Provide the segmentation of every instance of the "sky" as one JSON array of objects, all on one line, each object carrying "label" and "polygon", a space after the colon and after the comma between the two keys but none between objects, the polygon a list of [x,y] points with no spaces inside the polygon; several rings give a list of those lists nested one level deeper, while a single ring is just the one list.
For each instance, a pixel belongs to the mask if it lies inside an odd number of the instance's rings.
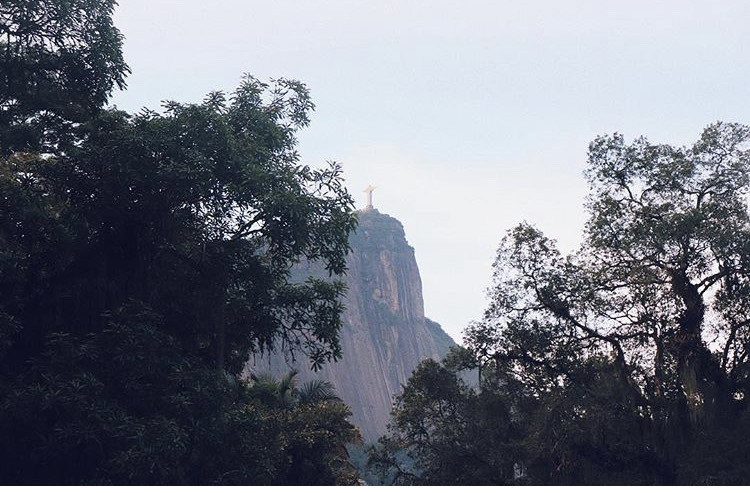
[{"label": "sky", "polygon": [[506,230],[525,220],[557,240],[562,252],[572,252],[579,243],[586,217],[584,205],[587,188],[585,176],[587,144],[598,135],[620,132],[629,140],[645,134],[651,141],[688,146],[707,124],[720,120],[750,123],[750,1],[593,1],[295,0],[121,0],[114,21],[125,36],[124,53],[132,70],[126,91],[116,93],[111,102],[123,110],[158,109],[162,101],[199,102],[209,90],[234,90],[245,72],[263,80],[282,77],[300,80],[308,86],[316,106],[310,127],[299,133],[299,150],[303,163],[319,166],[332,159],[343,164],[348,188],[362,208],[368,183],[377,187],[372,197],[376,209],[400,220],[415,251],[422,278],[426,313],[460,343],[462,329],[472,320],[479,320],[486,305],[495,250]]}]

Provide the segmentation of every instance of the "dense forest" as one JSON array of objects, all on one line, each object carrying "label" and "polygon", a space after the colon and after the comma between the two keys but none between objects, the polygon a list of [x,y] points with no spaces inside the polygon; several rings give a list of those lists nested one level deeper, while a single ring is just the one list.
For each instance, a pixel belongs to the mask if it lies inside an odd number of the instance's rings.
[{"label": "dense forest", "polygon": [[[0,484],[143,484],[216,485],[357,484],[359,480],[412,485],[549,484],[743,484],[750,473],[750,410],[750,219],[746,200],[750,183],[750,127],[715,122],[689,147],[654,144],[643,138],[628,143],[618,134],[596,138],[589,147],[587,221],[580,249],[566,256],[539,229],[524,223],[509,231],[497,250],[491,299],[482,319],[465,330],[465,341],[442,361],[423,361],[396,399],[389,434],[365,448],[346,405],[326,381],[297,383],[294,376],[241,375],[248,356],[277,351],[294,354],[316,369],[343,356],[339,337],[349,236],[357,228],[354,207],[337,162],[314,168],[299,163],[296,132],[307,126],[314,106],[305,84],[284,78],[265,82],[246,74],[233,93],[213,92],[196,104],[166,102],[162,109],[129,114],[107,105],[114,89],[125,89],[129,69],[122,55],[122,36],[112,21],[116,0],[7,0],[0,3]],[[331,278],[293,282],[292,269],[304,261],[324,266]]]}]

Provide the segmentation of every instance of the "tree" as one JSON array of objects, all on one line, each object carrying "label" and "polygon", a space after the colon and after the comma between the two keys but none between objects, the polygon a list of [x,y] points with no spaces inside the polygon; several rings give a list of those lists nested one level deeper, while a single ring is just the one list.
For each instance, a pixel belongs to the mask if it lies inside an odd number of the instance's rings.
[{"label": "tree", "polygon": [[[248,77],[228,105],[217,92],[201,105],[170,105],[165,115],[148,112],[133,117],[117,112],[105,112],[78,128],[78,143],[58,156],[15,154],[2,162],[0,235],[3,247],[0,262],[0,311],[3,315],[4,357],[1,362],[5,393],[3,425],[37,427],[36,433],[53,433],[68,413],[55,414],[45,426],[12,419],[24,405],[20,399],[45,376],[34,363],[50,357],[50,343],[61,333],[85,352],[91,335],[107,330],[106,316],[134,303],[154,313],[160,321],[155,330],[181,352],[188,365],[213,369],[217,379],[236,378],[249,354],[278,347],[303,352],[316,367],[341,356],[338,334],[344,285],[338,281],[311,280],[292,284],[289,269],[302,259],[320,260],[333,274],[343,273],[348,235],[354,224],[351,200],[342,185],[339,165],[320,170],[296,164],[293,131],[305,121],[310,104],[303,86],[290,81],[279,81],[267,103],[262,100],[266,85]],[[101,463],[89,468],[46,469],[52,482],[98,481]],[[114,388],[88,397],[100,405],[120,405],[127,416],[137,400]],[[3,456],[16,453],[15,446],[29,437],[15,434],[17,440],[4,441]],[[113,431],[105,427],[96,440],[111,441]],[[17,481],[29,480],[28,469],[18,471]],[[31,455],[22,457],[27,466],[40,464]],[[151,413],[168,412],[156,400]],[[215,393],[230,392],[217,380]],[[239,404],[229,399],[228,410]],[[190,435],[195,429],[181,430]]]},{"label": "tree", "polygon": [[381,438],[379,445],[370,451],[369,465],[380,471],[381,476],[397,484],[418,485],[470,485],[515,484],[514,464],[518,457],[521,437],[519,423],[513,419],[510,401],[500,394],[476,392],[460,378],[462,351],[453,349],[443,364],[428,359],[418,366],[394,404],[393,417],[388,436]]},{"label": "tree", "polygon": [[325,402],[342,402],[336,393],[334,385],[327,381],[315,379],[309,381],[298,387],[295,380],[298,371],[291,371],[278,379],[268,374],[251,374],[250,379],[252,383],[252,396],[273,407],[290,408],[298,405],[315,404]]},{"label": "tree", "polygon": [[[349,467],[344,444],[360,440],[356,429],[347,421],[351,411],[342,403],[325,400],[307,403],[266,398],[263,389],[240,380],[217,379],[215,371],[186,354],[178,342],[160,329],[160,317],[142,306],[131,305],[112,315],[105,330],[80,339],[69,334],[59,334],[49,338],[46,351],[21,378],[30,384],[15,383],[1,402],[3,468],[1,477],[3,484],[76,484],[82,482],[98,484],[350,484],[356,482],[356,473]],[[289,379],[285,388],[295,388]]]},{"label": "tree", "polygon": [[124,88],[124,80],[129,70],[122,57],[122,37],[112,22],[112,14],[116,4],[116,0],[34,0],[4,0],[0,6],[0,157],[19,151],[51,151],[62,140],[69,138],[71,124],[83,122],[100,110],[115,87]]},{"label": "tree", "polygon": [[[538,229],[523,223],[507,233],[498,250],[489,306],[480,322],[472,324],[465,332],[466,349],[442,364],[424,363],[413,375],[394,408],[392,429],[371,458],[389,474],[412,483],[449,484],[456,480],[474,484],[518,481],[539,484],[742,484],[747,482],[746,445],[750,436],[747,405],[750,331],[750,221],[747,210],[750,129],[741,125],[717,123],[706,128],[696,144],[687,148],[651,144],[643,137],[628,145],[620,135],[599,137],[590,145],[587,175],[592,189],[586,204],[590,215],[580,250],[565,256]],[[480,375],[476,392],[462,384],[459,375],[468,368]]]},{"label": "tree", "polygon": [[[369,465],[378,470],[381,482],[403,484],[450,485],[549,484],[651,484],[660,482],[663,465],[652,449],[646,421],[613,376],[613,365],[605,360],[593,360],[576,369],[575,384],[556,387],[544,393],[535,392],[509,372],[495,368],[492,377],[503,376],[492,382],[486,377],[478,388],[472,389],[463,382],[466,368],[476,368],[478,363],[466,348],[451,353],[442,364],[427,360],[416,370],[397,399],[389,432],[370,452]],[[490,377],[486,365],[483,376]]]},{"label": "tree", "polygon": [[267,106],[261,99],[266,85],[248,77],[228,105],[217,92],[201,105],[170,104],[166,116],[150,112],[132,117],[111,111],[80,127],[81,144],[67,149],[63,156],[48,158],[13,155],[5,163],[3,233],[9,257],[16,256],[3,273],[4,310],[16,318],[28,312],[15,361],[19,363],[41,346],[43,334],[60,330],[88,333],[100,327],[100,315],[133,298],[156,308],[183,343],[219,368],[238,373],[248,354],[278,345],[303,350],[317,366],[341,354],[337,337],[342,283],[313,280],[300,284],[289,283],[289,268],[303,258],[318,259],[334,273],[343,272],[348,235],[354,224],[350,198],[342,185],[339,165],[320,170],[296,164],[293,131],[305,122],[309,101],[304,86],[281,80]]},{"label": "tree", "polygon": [[587,205],[590,215],[581,249],[565,258],[541,232],[524,223],[511,231],[498,250],[491,304],[482,322],[467,330],[467,342],[487,370],[511,373],[538,396],[583,384],[577,371],[594,358],[610,360],[620,393],[637,413],[648,418],[654,437],[652,445],[664,462],[679,461],[695,438],[718,427],[733,425],[745,411],[747,390],[750,283],[750,225],[746,202],[750,161],[746,148],[750,131],[743,125],[717,123],[706,128],[698,142],[688,149],[652,144],[643,137],[628,145],[620,135],[598,138],[590,145],[588,174],[591,190]]},{"label": "tree", "polygon": [[277,379],[269,375],[251,375],[252,384],[248,389],[248,396],[251,401],[257,402],[269,409],[276,417],[275,421],[281,424],[281,442],[288,462],[276,484],[308,485],[357,484],[358,474],[350,462],[347,446],[360,443],[361,437],[358,430],[346,420],[352,415],[350,410],[337,395],[332,383],[321,380],[312,380],[298,387],[295,380],[296,372],[292,371]]},{"label": "tree", "polygon": [[[3,87],[0,166],[0,432],[0,482],[18,484],[278,484],[317,481],[348,481],[336,452],[357,434],[347,422],[348,408],[331,400],[281,411],[258,401],[239,376],[249,354],[277,349],[302,352],[315,368],[341,356],[338,335],[344,285],[336,279],[344,272],[349,234],[355,226],[352,201],[342,182],[341,167],[335,163],[316,168],[299,164],[295,132],[308,124],[313,105],[304,84],[282,78],[266,84],[248,75],[230,96],[217,91],[198,104],[167,103],[162,113],[145,110],[135,116],[102,107],[112,87],[121,84],[126,68],[121,59],[119,34],[111,23],[112,2],[46,1],[4,3],[0,9],[5,62],[18,74]],[[320,262],[332,278],[294,281],[289,269],[301,261]],[[18,140],[31,128],[34,138]],[[300,470],[289,470],[289,464],[303,464]]]}]

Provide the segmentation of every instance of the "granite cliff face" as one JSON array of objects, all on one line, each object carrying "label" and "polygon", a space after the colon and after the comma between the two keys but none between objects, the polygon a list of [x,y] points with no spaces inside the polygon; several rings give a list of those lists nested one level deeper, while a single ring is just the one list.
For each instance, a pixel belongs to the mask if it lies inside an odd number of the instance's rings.
[{"label": "granite cliff face", "polygon": [[317,373],[311,371],[305,362],[290,363],[281,354],[255,361],[253,371],[279,374],[294,369],[299,371],[298,380],[321,379],[332,382],[343,400],[351,407],[353,413],[352,422],[360,428],[366,440],[373,440],[385,433],[394,396],[398,394],[419,362],[428,358],[441,359],[455,342],[437,324],[424,316],[421,280],[413,249],[407,242],[403,227],[399,221],[374,209],[359,212],[359,226],[350,240],[352,248],[348,261],[346,309],[342,317],[343,325],[341,336],[343,359],[326,365]]}]

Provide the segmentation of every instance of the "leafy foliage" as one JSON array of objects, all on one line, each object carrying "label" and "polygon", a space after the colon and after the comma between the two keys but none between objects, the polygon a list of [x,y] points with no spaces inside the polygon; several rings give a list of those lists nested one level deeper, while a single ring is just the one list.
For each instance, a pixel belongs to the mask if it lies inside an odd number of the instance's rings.
[{"label": "leafy foliage", "polygon": [[416,369],[402,393],[397,399],[393,413],[392,436],[383,439],[370,458],[370,464],[379,468],[384,475],[392,477],[396,484],[451,485],[476,485],[509,484],[513,482],[514,449],[520,436],[511,416],[510,403],[497,394],[478,393],[464,384],[454,369],[445,367],[428,359]]},{"label": "leafy foliage", "polygon": [[303,350],[317,366],[341,354],[337,336],[343,284],[315,280],[301,284],[289,284],[289,268],[301,258],[321,259],[333,273],[343,272],[348,234],[354,224],[349,197],[342,187],[339,165],[318,171],[295,163],[292,130],[266,116],[265,123],[250,125],[265,111],[286,118],[275,99],[266,111],[241,96],[263,85],[248,77],[229,107],[208,103],[193,106],[171,105],[166,116],[149,112],[133,117],[110,111],[81,127],[82,143],[58,157],[15,155],[3,163],[2,232],[6,248],[2,287],[7,314],[28,313],[20,339],[26,353],[40,347],[44,332],[69,331],[84,334],[100,328],[100,314],[134,298],[158,309],[167,326],[203,359],[237,373],[249,352],[270,349],[276,344]]},{"label": "leafy foliage", "polygon": [[357,484],[358,474],[350,462],[347,446],[361,443],[360,432],[346,420],[352,413],[336,394],[333,385],[329,382],[318,380],[310,381],[298,388],[295,381],[296,372],[290,372],[278,380],[268,375],[251,375],[252,385],[247,392],[251,399],[273,409],[278,421],[288,427],[284,431],[284,443],[289,462],[288,484],[308,485]]},{"label": "leafy foliage", "polygon": [[[344,271],[349,235],[355,224],[351,198],[343,186],[339,164],[316,169],[298,163],[295,132],[308,124],[313,105],[304,84],[283,78],[266,84],[248,75],[231,95],[213,92],[200,104],[167,103],[162,113],[145,110],[135,116],[102,107],[113,87],[122,85],[127,68],[122,61],[120,35],[110,22],[114,2],[66,1],[4,2],[0,9],[3,86],[0,90],[0,390],[0,482],[18,484],[246,484],[352,483],[356,478],[345,468],[344,444],[357,439],[356,430],[346,421],[350,411],[322,385],[285,409],[257,398],[253,386],[238,377],[249,354],[275,349],[302,352],[315,368],[342,355],[338,337],[344,285],[336,280]],[[320,262],[332,276],[329,280],[292,281],[290,268],[302,260]]]},{"label": "leafy foliage", "polygon": [[122,36],[112,22],[112,14],[116,4],[116,0],[4,0],[0,6],[0,102],[0,157],[19,151],[52,151],[62,141],[69,141],[71,125],[84,121],[99,111],[115,87],[124,88],[124,79],[129,70],[122,57]]},{"label": "leafy foliage", "polygon": [[154,313],[140,305],[131,305],[109,317],[108,326],[101,332],[79,339],[69,334],[52,335],[44,352],[2,402],[2,421],[3,482],[73,484],[81,482],[104,484],[315,484],[352,483],[357,479],[341,455],[345,443],[359,439],[356,430],[347,420],[350,411],[341,403],[333,405],[328,401],[286,407],[257,398],[258,389],[238,379],[217,379],[215,371],[186,356],[178,341],[159,330],[162,323]]},{"label": "leafy foliage", "polygon": [[[643,137],[628,145],[620,135],[600,137],[590,145],[588,177],[592,188],[587,204],[590,215],[581,250],[564,257],[538,229],[523,223],[509,232],[498,250],[491,301],[482,321],[466,329],[467,355],[463,356],[464,366],[474,367],[480,376],[478,396],[503,400],[522,441],[497,436],[483,448],[486,461],[501,456],[517,466],[515,478],[542,484],[674,484],[743,483],[747,466],[737,457],[747,436],[747,409],[750,271],[750,223],[746,201],[750,174],[749,129],[742,125],[718,123],[707,127],[695,145],[685,148],[651,144]],[[407,387],[394,412],[394,431],[386,443],[401,443],[420,467],[412,482],[451,482],[440,474],[447,464],[466,472],[473,463],[451,454],[493,435],[492,427],[452,439],[452,449],[435,448],[433,441],[482,419],[429,414],[426,410],[444,401],[444,394],[432,391],[454,382],[458,373],[434,367],[430,375],[442,386],[424,379],[424,366]],[[472,392],[456,393],[451,410],[474,405]],[[508,482],[480,472],[469,481]],[[413,394],[425,397],[425,402],[412,401]],[[495,410],[496,421],[508,420]],[[438,471],[427,463],[444,464]]]}]

